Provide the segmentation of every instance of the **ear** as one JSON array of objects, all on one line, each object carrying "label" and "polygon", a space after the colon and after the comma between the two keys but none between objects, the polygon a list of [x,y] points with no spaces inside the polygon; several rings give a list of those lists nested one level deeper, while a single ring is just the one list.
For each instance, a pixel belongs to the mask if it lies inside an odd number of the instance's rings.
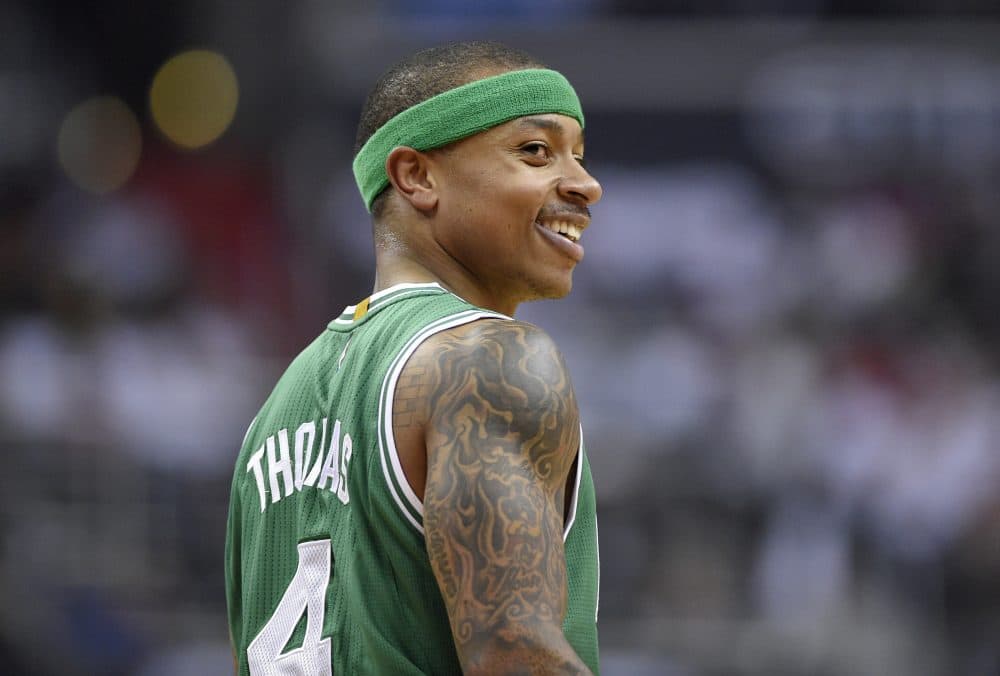
[{"label": "ear", "polygon": [[429,158],[423,153],[407,146],[398,146],[391,151],[386,159],[385,170],[390,182],[397,192],[417,210],[421,212],[432,211],[437,205],[438,197],[434,178],[431,173]]}]

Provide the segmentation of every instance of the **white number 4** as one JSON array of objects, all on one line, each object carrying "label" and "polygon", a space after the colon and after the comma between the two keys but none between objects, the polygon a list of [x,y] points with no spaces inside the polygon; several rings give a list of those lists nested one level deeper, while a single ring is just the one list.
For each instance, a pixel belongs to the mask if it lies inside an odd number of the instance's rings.
[{"label": "white number 4", "polygon": [[[294,575],[272,616],[248,646],[247,657],[251,676],[296,676],[303,675],[332,676],[331,638],[321,639],[325,612],[325,596],[330,577],[331,557],[330,539],[298,543],[298,565]],[[301,619],[304,610],[306,614],[306,628],[302,646],[283,654],[283,650]]]}]

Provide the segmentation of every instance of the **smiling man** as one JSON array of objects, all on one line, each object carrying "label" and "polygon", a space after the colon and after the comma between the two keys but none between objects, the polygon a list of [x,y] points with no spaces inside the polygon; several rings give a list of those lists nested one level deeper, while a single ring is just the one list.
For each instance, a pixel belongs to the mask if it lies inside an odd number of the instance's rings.
[{"label": "smiling man", "polygon": [[580,241],[602,189],[583,167],[583,113],[570,83],[529,56],[495,43],[463,43],[421,51],[388,71],[373,89],[362,112],[354,168],[361,195],[372,215],[376,247],[375,293],[346,309],[289,367],[249,428],[237,461],[231,497],[226,556],[230,626],[239,673],[245,676],[288,674],[597,674],[598,553],[594,492],[572,386],[562,358],[550,338],[537,327],[512,319],[520,302],[568,294],[574,268],[584,258]]}]

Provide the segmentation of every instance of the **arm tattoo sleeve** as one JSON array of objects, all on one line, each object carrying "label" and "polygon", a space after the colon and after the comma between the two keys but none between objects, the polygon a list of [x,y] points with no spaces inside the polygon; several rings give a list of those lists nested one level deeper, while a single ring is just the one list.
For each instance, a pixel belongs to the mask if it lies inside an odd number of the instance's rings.
[{"label": "arm tattoo sleeve", "polygon": [[426,368],[429,385],[426,436],[428,460],[424,522],[429,556],[447,607],[459,656],[466,672],[502,665],[519,673],[589,673],[564,638],[561,627],[566,605],[566,568],[562,535],[564,486],[579,444],[578,409],[563,361],[551,340],[540,330],[524,323],[483,321],[463,332],[440,334],[429,346],[418,366]]}]

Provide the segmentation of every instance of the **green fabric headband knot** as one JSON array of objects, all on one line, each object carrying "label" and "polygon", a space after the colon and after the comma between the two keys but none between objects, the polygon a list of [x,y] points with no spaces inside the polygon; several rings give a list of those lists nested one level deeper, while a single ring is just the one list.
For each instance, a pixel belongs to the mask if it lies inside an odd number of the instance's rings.
[{"label": "green fabric headband knot", "polygon": [[516,118],[535,114],[558,113],[573,117],[583,126],[584,118],[577,95],[565,77],[556,71],[544,69],[529,69],[510,72],[469,83],[444,92],[404,110],[389,120],[370,137],[354,159],[353,168],[356,181],[367,209],[371,212],[372,202],[389,183],[385,168],[386,159],[392,150],[400,146],[408,146],[421,151],[433,149],[475,134]]}]

